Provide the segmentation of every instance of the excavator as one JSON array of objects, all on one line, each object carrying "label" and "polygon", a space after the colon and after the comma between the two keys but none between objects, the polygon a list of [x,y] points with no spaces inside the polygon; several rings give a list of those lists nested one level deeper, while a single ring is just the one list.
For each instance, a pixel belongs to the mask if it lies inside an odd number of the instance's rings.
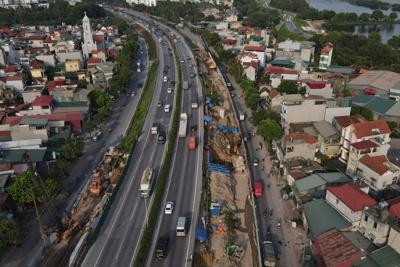
[{"label": "excavator", "polygon": [[63,239],[67,239],[73,234],[79,230],[80,230],[81,226],[79,222],[75,222],[72,218],[68,218],[65,224],[67,225],[66,230],[63,234]]},{"label": "excavator", "polygon": [[100,195],[101,189],[102,177],[100,177],[100,173],[98,172],[99,173],[94,173],[92,178],[92,182],[90,187],[90,191],[92,195]]}]

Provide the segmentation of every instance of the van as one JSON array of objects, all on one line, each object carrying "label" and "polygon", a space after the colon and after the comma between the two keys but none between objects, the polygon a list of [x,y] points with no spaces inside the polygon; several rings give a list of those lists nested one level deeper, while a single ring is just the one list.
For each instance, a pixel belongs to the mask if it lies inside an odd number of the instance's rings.
[{"label": "van", "polygon": [[262,196],[262,186],[260,182],[254,182],[254,193],[256,197],[258,197]]},{"label": "van", "polygon": [[169,237],[165,236],[163,236],[158,239],[155,251],[155,257],[158,259],[164,259],[166,256],[167,249],[169,241]]},{"label": "van", "polygon": [[281,192],[282,198],[285,200],[289,199],[289,196],[286,190],[282,189]]},{"label": "van", "polygon": [[176,236],[186,236],[186,232],[187,218],[185,217],[179,217],[178,220],[176,230]]}]

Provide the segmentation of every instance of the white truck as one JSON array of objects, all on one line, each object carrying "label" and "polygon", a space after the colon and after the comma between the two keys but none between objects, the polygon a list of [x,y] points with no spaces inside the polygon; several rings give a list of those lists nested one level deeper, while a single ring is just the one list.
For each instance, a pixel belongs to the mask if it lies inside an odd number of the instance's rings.
[{"label": "white truck", "polygon": [[263,262],[264,266],[275,266],[276,264],[276,258],[274,246],[272,242],[270,241],[265,241],[263,242],[262,243],[262,248]]},{"label": "white truck", "polygon": [[143,173],[143,174],[140,185],[140,189],[139,189],[141,197],[149,197],[150,195],[153,182],[154,178],[154,174],[153,169],[148,167],[148,169],[147,167]]},{"label": "white truck", "polygon": [[239,112],[239,119],[240,121],[244,121],[245,119],[245,113],[243,112]]},{"label": "white truck", "polygon": [[188,117],[187,113],[182,113],[180,116],[180,120],[179,133],[179,137],[186,137],[187,125],[187,121]]},{"label": "white truck", "polygon": [[189,89],[189,86],[188,81],[183,81],[183,89],[185,90]]}]

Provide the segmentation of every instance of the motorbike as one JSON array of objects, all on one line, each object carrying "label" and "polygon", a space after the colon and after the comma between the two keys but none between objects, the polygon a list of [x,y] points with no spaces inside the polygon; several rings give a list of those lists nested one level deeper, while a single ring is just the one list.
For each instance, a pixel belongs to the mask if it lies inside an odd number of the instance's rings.
[{"label": "motorbike", "polygon": [[263,214],[264,219],[267,215],[267,211],[264,211]]},{"label": "motorbike", "polygon": [[267,187],[267,189],[270,189],[270,184],[268,184]]},{"label": "motorbike", "polygon": [[278,253],[276,258],[278,263],[280,260],[280,254],[279,255]]},{"label": "motorbike", "polygon": [[112,129],[110,127],[109,132],[112,132]]},{"label": "motorbike", "polygon": [[65,194],[66,198],[67,197],[70,195],[70,191],[67,191]]},{"label": "motorbike", "polygon": [[265,157],[263,157],[262,159],[263,163],[265,161]]},{"label": "motorbike", "polygon": [[267,233],[269,236],[270,232],[270,225],[267,230]]},{"label": "motorbike", "polygon": [[269,215],[269,217],[272,217],[272,210],[270,210]]},{"label": "motorbike", "polygon": [[278,222],[278,228],[281,228],[281,224],[282,223]]},{"label": "motorbike", "polygon": [[283,242],[279,241],[278,242],[279,247],[281,247],[282,243]]},{"label": "motorbike", "polygon": [[261,167],[261,171],[264,171],[264,167]]},{"label": "motorbike", "polygon": [[79,182],[79,179],[81,178],[77,177],[76,178],[76,182]]}]

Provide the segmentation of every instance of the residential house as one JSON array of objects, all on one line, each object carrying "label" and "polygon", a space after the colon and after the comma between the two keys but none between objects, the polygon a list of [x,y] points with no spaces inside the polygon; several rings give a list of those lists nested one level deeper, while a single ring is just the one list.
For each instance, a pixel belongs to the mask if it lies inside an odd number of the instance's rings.
[{"label": "residential house", "polygon": [[333,51],[333,44],[329,42],[327,43],[326,43],[324,48],[321,51],[320,59],[318,68],[324,70],[326,70],[331,64],[332,57]]},{"label": "residential house", "polygon": [[93,68],[95,68],[98,64],[102,63],[102,59],[100,58],[89,58],[87,63],[88,65],[87,64],[88,69]]},{"label": "residential house", "polygon": [[93,50],[89,53],[92,55],[92,58],[99,58],[103,61],[101,62],[106,62],[107,60],[107,52],[104,50],[96,49],[98,50]]},{"label": "residential house", "polygon": [[297,41],[293,41],[289,39],[285,41],[277,44],[277,48],[275,48],[276,58],[287,56],[286,57],[299,58],[303,59],[301,60],[313,62],[314,61],[315,47],[315,43],[313,42],[305,41],[301,42]]},{"label": "residential house", "polygon": [[333,157],[339,155],[340,147],[340,140],[341,136],[340,134],[334,126],[325,120],[321,120],[321,121],[314,123],[313,125],[318,132],[318,140],[317,147],[321,154],[329,157]]},{"label": "residential house", "polygon": [[43,40],[47,39],[46,38],[46,35],[37,35],[35,36],[30,36],[28,39],[29,43],[31,46],[36,48],[37,47],[42,47],[43,45]]},{"label": "residential house", "polygon": [[244,71],[248,80],[255,81],[257,79],[258,73],[259,68],[258,63],[253,61],[254,62],[247,63],[243,63],[244,69]]},{"label": "residential house", "polygon": [[357,231],[359,228],[362,212],[365,207],[369,207],[379,204],[366,193],[359,188],[352,184],[343,184],[343,185],[328,187],[326,195],[326,201],[334,208],[353,225],[353,231]]},{"label": "residential house", "polygon": [[80,69],[80,64],[79,60],[69,60],[64,63],[65,65],[65,71],[68,72],[75,72],[80,71],[81,67]]},{"label": "residential house", "polygon": [[4,74],[7,76],[13,76],[17,74],[17,72],[14,66],[12,65],[8,65],[10,66],[6,66],[4,70]]},{"label": "residential house", "polygon": [[47,47],[51,53],[52,52],[55,51],[55,48],[58,42],[58,40],[43,40],[43,47]]},{"label": "residential house", "polygon": [[333,123],[334,119],[334,117],[341,116],[349,116],[351,113],[352,102],[351,98],[347,97],[345,98],[341,97],[339,98],[329,98],[326,100],[326,104],[325,117],[324,119],[330,123]]},{"label": "residential house", "polygon": [[[106,81],[107,81],[112,78],[113,74],[114,74],[114,70],[116,65],[114,63],[110,62],[103,62],[105,63],[101,63],[96,66],[96,69],[101,72]],[[95,79],[92,80],[95,81]]]},{"label": "residential house", "polygon": [[269,66],[265,69],[265,73],[269,74],[271,78],[271,85],[275,88],[277,88],[280,84],[282,79],[283,80],[287,80],[295,82],[299,81],[298,80],[298,75],[299,77],[298,71],[294,70],[289,70],[281,67]]},{"label": "residential house", "polygon": [[322,96],[326,98],[331,98],[332,96],[333,87],[333,83],[328,81],[307,81],[306,84],[306,94],[313,95],[317,95]]},{"label": "residential house", "polygon": [[282,109],[281,105],[284,100],[284,96],[283,96],[275,89],[269,93],[266,99],[266,107],[278,113],[280,113]]},{"label": "residential house", "polygon": [[292,95],[284,95],[283,98],[281,116],[281,124],[286,133],[288,132],[288,127],[290,123],[303,122],[310,122],[319,121],[323,120],[325,116],[326,104],[326,99],[321,96],[312,96],[306,97],[299,94]]},{"label": "residential house", "polygon": [[13,88],[7,88],[5,84],[1,84],[0,87],[0,105],[3,106],[6,104],[16,103],[17,99],[17,97],[16,90]]},{"label": "residential house", "polygon": [[230,39],[226,39],[222,41],[221,40],[222,45],[225,50],[227,50],[235,48],[236,44],[237,44],[237,40]]},{"label": "residential house", "polygon": [[[394,164],[389,161],[385,155],[377,156],[371,156],[368,154],[362,157],[359,161],[356,171],[351,170],[355,174],[362,179],[363,182],[370,186],[372,190],[377,191],[385,189],[387,185],[392,184],[396,184],[400,182],[400,168]],[[348,172],[350,169],[348,167]]]},{"label": "residential house", "polygon": [[383,119],[387,121],[393,121],[400,124],[400,101],[395,101],[374,96],[364,95],[358,95],[352,98],[352,103],[358,106],[367,108],[372,110],[373,114],[373,120],[379,120]]},{"label": "residential house", "polygon": [[340,172],[335,172],[327,173],[321,172],[323,173],[316,173],[311,175],[295,181],[293,188],[293,193],[298,205],[301,206],[301,203],[305,203],[312,200],[314,198],[325,198],[326,194],[326,191],[329,186],[338,185],[344,184],[352,182],[352,179],[345,175]]},{"label": "residential house", "polygon": [[262,84],[260,84],[259,87],[259,91],[261,98],[266,99],[268,95],[273,89],[273,88],[270,84],[266,83]]},{"label": "residential house", "polygon": [[307,203],[303,204],[303,224],[305,228],[310,234],[311,240],[314,241],[318,235],[322,234],[335,229],[341,232],[344,231],[351,231],[353,225],[347,220],[337,211],[323,199],[321,198]]},{"label": "residential house", "polygon": [[265,49],[266,49],[265,47],[249,46],[245,46],[244,48],[244,52],[250,52],[253,54],[257,55],[257,57],[259,61],[259,65],[264,68],[265,66],[266,58]]},{"label": "residential house", "polygon": [[96,45],[98,50],[106,50],[107,48],[107,39],[105,37],[107,36],[97,35],[93,35],[93,40]]},{"label": "residential house", "polygon": [[82,53],[82,51],[59,51],[56,54],[57,60],[58,62],[63,63],[64,63],[69,60],[79,60],[79,64],[80,68],[83,68],[84,64]]},{"label": "residential house", "polygon": [[350,125],[354,123],[366,122],[367,120],[360,115],[358,114],[357,114],[353,116],[335,116],[333,119],[332,125],[341,133],[341,136],[344,136],[344,130]]},{"label": "residential house", "polygon": [[377,121],[369,121],[358,123],[351,124],[342,130],[341,146],[341,154],[340,158],[343,162],[347,162],[349,155],[349,150],[351,144],[363,141],[377,138],[386,144],[389,141],[391,132],[385,120],[379,120]]},{"label": "residential house", "polygon": [[377,205],[366,208],[363,209],[362,217],[360,223],[360,227],[359,232],[370,240],[379,247],[381,247],[387,244],[388,238],[392,227],[398,234],[400,231],[398,223],[398,219],[390,213],[388,209],[387,202],[381,202]]},{"label": "residential house", "polygon": [[340,72],[336,72],[332,73],[326,73],[322,75],[322,81],[327,81],[332,82],[333,85],[332,90],[333,90],[332,93],[335,94],[341,94],[346,88],[347,83],[348,81],[348,77],[347,77]]},{"label": "residential house", "polygon": [[36,59],[44,62],[44,67],[45,69],[49,67],[55,67],[56,65],[55,57],[53,53],[44,54],[44,53],[42,54],[36,54]]},{"label": "residential house", "polygon": [[392,248],[394,247],[386,246],[382,248],[381,248],[370,253],[367,256],[357,260],[352,263],[352,267],[363,267],[368,266],[372,267],[389,266],[397,266],[400,261],[400,255],[398,251],[397,252]]},{"label": "residential house", "polygon": [[317,141],[314,137],[307,133],[303,133],[301,134],[287,134],[282,137],[280,144],[276,143],[277,153],[278,158],[281,162],[285,162],[289,160],[294,159],[300,158],[313,161],[315,156]]},{"label": "residential house", "polygon": [[353,244],[349,241],[336,229],[331,230],[320,234],[315,237],[315,243],[312,247],[313,252],[315,257],[317,261],[322,260],[322,264],[317,266],[350,266],[356,260],[362,258],[362,254],[355,248]]},{"label": "residential house", "polygon": [[44,62],[40,60],[35,59],[30,62],[29,63],[29,67],[31,74],[33,78],[42,78],[44,77],[45,67]]},{"label": "residential house", "polygon": [[7,76],[6,79],[6,83],[8,88],[14,88],[19,96],[21,95],[26,83],[25,75],[21,73],[19,73],[13,76]]},{"label": "residential house", "polygon": [[37,98],[41,96],[45,87],[44,85],[33,85],[31,86],[26,86],[23,91],[22,94],[23,100],[25,104],[31,103],[35,101],[36,99]]},{"label": "residential house", "polygon": [[287,181],[289,186],[293,186],[293,185],[295,181],[305,177],[306,175],[305,173],[300,170],[291,170],[287,175]]},{"label": "residential house", "polygon": [[18,116],[46,115],[52,113],[52,109],[53,103],[52,105],[53,98],[52,96],[44,95],[38,97],[30,104],[23,104],[16,107],[16,110],[20,112],[17,113]]}]

